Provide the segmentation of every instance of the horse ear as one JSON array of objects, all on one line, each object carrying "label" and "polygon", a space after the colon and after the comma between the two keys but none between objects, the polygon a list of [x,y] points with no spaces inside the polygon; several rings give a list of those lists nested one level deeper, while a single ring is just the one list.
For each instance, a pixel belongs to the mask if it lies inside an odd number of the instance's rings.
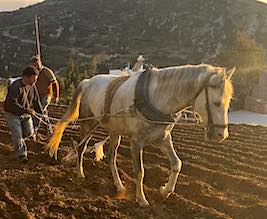
[{"label": "horse ear", "polygon": [[227,72],[227,80],[230,80],[231,79],[233,75],[236,70],[236,67],[234,67],[228,71]]},{"label": "horse ear", "polygon": [[221,82],[222,81],[220,76],[217,74],[213,74],[210,78],[208,83],[209,85],[209,86],[213,87],[217,87]]}]

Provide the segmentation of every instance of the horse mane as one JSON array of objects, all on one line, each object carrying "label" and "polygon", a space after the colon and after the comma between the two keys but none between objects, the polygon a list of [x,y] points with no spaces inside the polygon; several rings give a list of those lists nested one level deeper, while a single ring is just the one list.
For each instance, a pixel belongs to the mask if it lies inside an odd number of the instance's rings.
[{"label": "horse mane", "polygon": [[232,99],[233,95],[233,85],[231,79],[227,79],[227,77],[225,80],[223,94],[223,104],[228,107],[229,107],[231,99]]},{"label": "horse mane", "polygon": [[193,92],[202,87],[209,77],[213,74],[218,74],[222,80],[223,102],[224,105],[229,105],[231,99],[233,94],[233,88],[231,80],[227,79],[225,73],[225,68],[220,67],[216,67],[208,64],[200,64],[198,65],[188,65],[168,67],[159,69],[155,68],[152,68],[154,80],[156,80],[160,91],[161,87],[166,92],[171,95],[184,96],[190,96]]}]

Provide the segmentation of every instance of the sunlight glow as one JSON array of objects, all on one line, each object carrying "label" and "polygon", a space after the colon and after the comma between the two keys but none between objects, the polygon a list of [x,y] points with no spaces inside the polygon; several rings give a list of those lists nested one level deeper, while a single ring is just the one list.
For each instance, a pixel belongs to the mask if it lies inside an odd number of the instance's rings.
[{"label": "sunlight glow", "polygon": [[267,4],[267,0],[258,0],[256,1],[262,2]]},{"label": "sunlight glow", "polygon": [[0,0],[0,11],[9,11],[16,10],[22,7],[26,7],[30,5],[32,5],[43,1],[45,0]]}]

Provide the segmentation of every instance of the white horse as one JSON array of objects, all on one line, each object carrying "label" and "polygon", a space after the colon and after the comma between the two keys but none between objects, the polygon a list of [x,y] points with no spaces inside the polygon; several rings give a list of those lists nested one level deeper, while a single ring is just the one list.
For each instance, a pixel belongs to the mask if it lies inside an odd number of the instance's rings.
[{"label": "white horse", "polygon": [[[104,128],[110,135],[109,153],[110,165],[114,182],[118,192],[124,192],[125,188],[123,185],[119,176],[116,164],[117,150],[119,146],[122,134],[127,136],[130,142],[136,180],[136,200],[141,206],[145,206],[149,205],[143,191],[143,179],[144,175],[143,160],[143,150],[144,146],[152,144],[161,149],[162,153],[167,156],[170,161],[171,167],[171,173],[168,182],[159,189],[161,194],[165,199],[174,191],[178,175],[183,164],[176,154],[173,146],[171,132],[176,122],[169,123],[152,121],[147,119],[142,112],[137,109],[134,114],[131,110],[115,116],[110,116],[108,120],[99,118],[104,113],[105,101],[105,97],[109,84],[121,76],[107,75],[97,75],[90,79],[86,79],[81,82],[76,90],[71,104],[68,110],[56,126],[52,137],[46,148],[49,149],[50,157],[56,154],[64,130],[70,121],[75,121],[78,117],[82,118],[92,116],[98,117],[93,121],[85,121],[81,123],[82,135],[84,136],[98,124]],[[193,106],[196,111],[202,116],[203,125],[206,129],[206,137],[220,142],[228,137],[228,111],[233,91],[232,84],[230,79],[235,70],[233,69],[227,72],[225,68],[215,67],[205,64],[199,65],[187,65],[183,66],[158,69],[153,68],[149,82],[148,91],[149,100],[153,107],[163,114],[175,117],[179,111],[189,106]],[[110,113],[116,113],[132,107],[134,103],[136,86],[138,79],[142,73],[137,73],[132,75],[124,82],[119,87],[113,97],[110,109]],[[83,154],[86,149],[87,145],[81,145],[78,149],[78,162],[79,176],[84,177],[82,164],[83,160]]]}]

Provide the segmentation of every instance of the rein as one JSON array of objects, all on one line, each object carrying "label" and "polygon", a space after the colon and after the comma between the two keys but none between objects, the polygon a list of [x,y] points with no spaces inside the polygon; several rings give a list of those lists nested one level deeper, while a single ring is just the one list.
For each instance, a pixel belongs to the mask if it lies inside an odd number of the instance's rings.
[{"label": "rein", "polygon": [[[138,118],[141,120],[155,124],[164,125],[180,123],[182,112],[189,112],[193,113],[194,116],[196,120],[198,120],[196,116],[195,111],[187,111],[190,107],[194,108],[194,104],[193,104],[189,106],[179,110],[176,114],[176,116],[169,114],[171,115],[162,114],[158,109],[156,113],[154,110],[153,116],[158,115],[158,112],[162,117],[158,120],[159,119],[155,119],[147,118],[145,115],[144,118]],[[110,111],[105,112],[105,113],[98,116],[92,116],[84,118],[77,119],[76,122],[86,121],[98,119],[102,119],[106,117],[122,116],[121,114],[125,114],[124,116],[128,116],[130,115],[125,115],[129,113],[133,116],[135,114],[135,110],[137,109],[139,110],[136,104],[136,103],[140,104],[142,109],[143,108],[144,110],[144,106],[148,103],[143,103],[147,101],[147,97],[142,97],[141,100],[140,99],[135,99],[135,104],[129,107],[129,109],[125,109],[114,113],[110,113]],[[229,124],[218,124],[214,123],[209,100],[208,86],[205,83],[198,91],[194,98],[193,97],[193,102],[194,102],[201,92],[205,89],[205,93],[206,101],[205,106],[207,111],[208,117],[208,128],[214,131],[214,128],[218,127],[219,128],[227,128]],[[36,118],[46,125],[52,125],[47,123],[41,118],[45,117],[41,114],[37,113],[35,115]],[[53,121],[53,120],[57,122],[61,120],[61,119],[56,118],[48,117],[49,119]],[[146,111],[146,115],[153,108],[155,109],[149,101],[149,103],[151,108]],[[114,88],[115,92],[122,82],[126,81],[126,77],[125,80],[123,80]],[[139,91],[139,95],[143,96],[141,95],[142,91],[140,91],[140,84],[139,87],[137,87]],[[143,75],[141,74],[146,74],[149,72],[144,72],[140,74]],[[189,124],[187,123],[181,123],[182,124]],[[144,81],[148,82],[148,80],[144,80]],[[210,77],[206,80],[208,81]],[[111,105],[109,103],[107,106]],[[140,112],[144,115],[142,112],[143,110]],[[149,86],[145,86],[146,88]],[[138,103],[138,100],[139,100],[140,102]],[[110,107],[106,107],[107,109]]]}]

